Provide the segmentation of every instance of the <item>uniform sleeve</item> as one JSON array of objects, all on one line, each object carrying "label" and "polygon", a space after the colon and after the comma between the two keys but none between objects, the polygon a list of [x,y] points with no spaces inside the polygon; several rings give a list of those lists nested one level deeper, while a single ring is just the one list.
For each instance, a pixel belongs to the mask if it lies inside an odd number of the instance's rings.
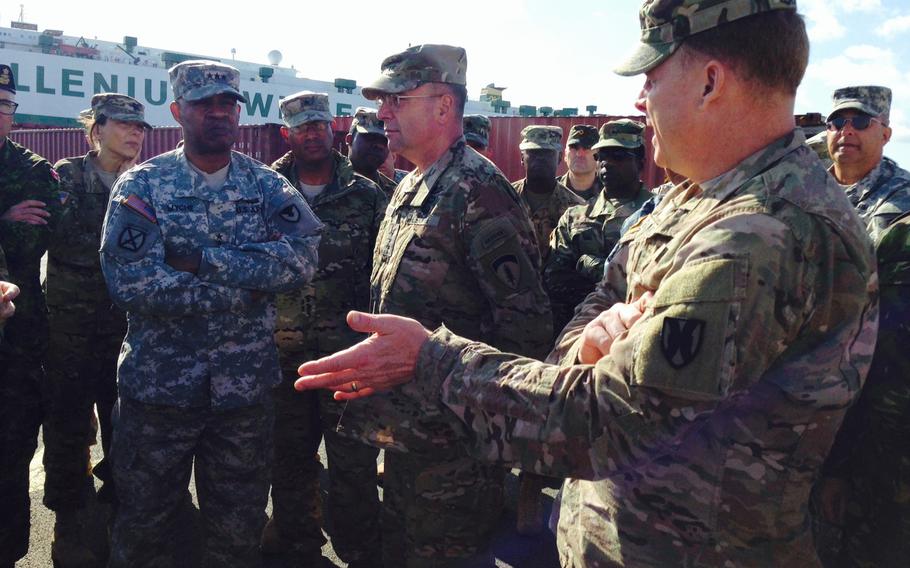
[{"label": "uniform sleeve", "polygon": [[207,313],[244,310],[253,300],[249,291],[203,281],[191,273],[174,270],[164,262],[165,250],[160,228],[153,218],[123,204],[127,197],[133,196],[146,204],[151,203],[148,184],[144,172],[122,175],[114,186],[103,226],[101,248],[101,266],[111,297],[117,305],[128,311],[156,316],[176,317]]},{"label": "uniform sleeve", "polygon": [[502,350],[542,358],[550,349],[552,337],[552,314],[548,297],[544,291],[540,269],[540,260],[530,219],[506,181],[500,185],[494,181],[492,185],[480,184],[473,188],[468,198],[462,229],[463,246],[467,252],[467,262],[490,307],[494,326],[492,343]]},{"label": "uniform sleeve", "polygon": [[[770,370],[780,353],[800,340],[818,343],[826,335],[797,338],[810,315],[833,320],[812,323],[858,333],[862,302],[870,300],[858,296],[845,312],[815,305],[813,263],[789,261],[795,244],[782,224],[759,214],[719,221],[677,253],[674,269],[662,282],[649,309],[596,365],[546,364],[502,353],[482,344],[456,337],[441,327],[422,348],[416,368],[423,396],[439,398],[467,428],[463,442],[481,459],[513,465],[542,474],[596,480],[650,458],[689,433],[722,402],[745,391],[763,378],[808,405],[810,398],[787,381],[804,381],[805,377],[778,376]],[[841,335],[837,341],[809,351],[818,356],[845,357]],[[586,302],[576,322],[591,308],[599,309],[600,291]],[[829,397],[842,391],[843,383],[835,384],[819,396]],[[849,278],[849,265],[839,277]]]},{"label": "uniform sleeve", "polygon": [[301,195],[279,176],[275,175],[265,183],[272,185],[264,196],[267,206],[265,211],[267,228],[272,237],[270,241],[244,243],[237,246],[208,247],[204,249],[198,275],[202,281],[224,286],[269,292],[287,292],[301,287],[312,279],[318,264],[317,252],[322,226]]},{"label": "uniform sleeve", "polygon": [[554,319],[554,328],[558,332],[572,319],[575,308],[579,303],[591,290],[594,282],[598,281],[600,278],[590,280],[579,274],[575,269],[580,255],[573,238],[573,225],[577,216],[585,214],[585,206],[568,208],[561,217],[550,239],[550,252],[545,263],[544,272],[544,282],[551,301]]},{"label": "uniform sleeve", "polygon": [[[50,232],[53,231],[63,212],[60,202],[58,174],[44,159],[33,161],[24,177],[23,187],[19,188],[18,193],[20,197],[13,205],[25,200],[38,200],[46,203],[46,209],[50,215],[47,226],[35,225],[12,221],[0,221],[0,241],[8,252],[11,258],[32,258],[39,257],[46,251]],[[0,211],[1,216],[6,211]]]}]

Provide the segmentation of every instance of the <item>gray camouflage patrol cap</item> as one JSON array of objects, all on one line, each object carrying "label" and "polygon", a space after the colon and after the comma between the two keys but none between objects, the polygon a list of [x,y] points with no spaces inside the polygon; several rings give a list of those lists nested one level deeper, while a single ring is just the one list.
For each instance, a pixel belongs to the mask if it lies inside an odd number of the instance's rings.
[{"label": "gray camouflage patrol cap", "polygon": [[301,91],[288,96],[279,102],[279,113],[286,126],[292,128],[308,122],[321,121],[330,122],[334,119],[329,109],[329,99],[327,94],[307,91]]},{"label": "gray camouflage patrol cap", "polygon": [[522,140],[519,146],[519,150],[532,150],[537,149],[562,151],[562,143],[563,129],[557,126],[535,125],[531,125],[524,128],[521,132]]},{"label": "gray camouflage patrol cap", "polygon": [[585,148],[591,148],[598,140],[598,131],[596,127],[592,125],[582,124],[576,124],[571,127],[565,146],[579,145]]},{"label": "gray camouflage patrol cap", "polygon": [[187,101],[195,101],[221,94],[230,94],[240,101],[248,102],[239,89],[239,71],[234,67],[213,61],[205,60],[189,60],[177,64],[169,69],[169,77],[175,100],[182,98]]},{"label": "gray camouflage patrol cap", "polygon": [[639,122],[628,119],[619,119],[617,120],[608,122],[602,125],[599,132],[599,141],[591,148],[595,150],[600,148],[613,147],[618,147],[630,149],[641,147],[643,144],[643,133],[646,126]]},{"label": "gray camouflage patrol cap", "polygon": [[363,134],[378,134],[385,137],[384,122],[378,119],[377,110],[365,107],[358,107],[354,114],[350,130],[351,133],[355,132]]},{"label": "gray camouflage patrol cap", "polygon": [[637,49],[621,64],[614,70],[618,75],[631,76],[647,72],[659,65],[672,55],[686,38],[738,19],[769,11],[780,10],[797,10],[796,0],[645,0],[640,10],[641,38]]},{"label": "gray camouflage patrol cap", "polygon": [[144,106],[137,100],[129,96],[115,93],[98,93],[93,96],[91,100],[91,116],[97,121],[103,116],[109,119],[117,120],[125,122],[134,122],[142,124],[146,128],[152,128],[144,119]]},{"label": "gray camouflage patrol cap", "polygon": [[362,89],[362,95],[369,100],[377,99],[383,93],[400,93],[412,90],[426,83],[444,83],[460,85],[466,85],[466,77],[467,59],[465,50],[460,47],[444,45],[425,44],[411,47],[400,53],[388,57],[381,63],[381,76],[370,85]]},{"label": "gray camouflage patrol cap", "polygon": [[491,129],[491,121],[486,116],[480,115],[466,115],[463,119],[463,128],[465,139],[485,147],[489,147],[489,136]]},{"label": "gray camouflage patrol cap", "polygon": [[854,109],[874,117],[882,117],[886,122],[889,118],[892,95],[891,89],[883,86],[852,86],[835,90],[833,97],[834,106],[827,118],[831,119],[837,112],[847,109]]}]

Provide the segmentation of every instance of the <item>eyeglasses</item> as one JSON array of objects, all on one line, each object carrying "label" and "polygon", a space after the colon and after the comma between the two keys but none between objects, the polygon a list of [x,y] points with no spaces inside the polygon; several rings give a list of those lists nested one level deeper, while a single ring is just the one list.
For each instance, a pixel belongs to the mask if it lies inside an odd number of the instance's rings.
[{"label": "eyeglasses", "polygon": [[839,117],[826,121],[827,130],[832,132],[837,131],[841,131],[847,124],[851,124],[854,130],[859,131],[867,129],[873,121],[881,123],[883,122],[881,120],[864,114],[859,114],[852,117]]},{"label": "eyeglasses", "polygon": [[377,105],[379,108],[386,107],[391,110],[394,110],[399,108],[402,101],[410,99],[433,98],[445,96],[441,94],[425,95],[409,95],[387,94],[381,94],[376,100]]},{"label": "eyeglasses", "polygon": [[314,121],[299,125],[292,128],[297,132],[303,134],[325,134],[329,128],[329,122],[321,121]]},{"label": "eyeglasses", "polygon": [[620,149],[602,149],[597,151],[595,156],[598,161],[621,161],[634,158],[636,154],[628,150]]},{"label": "eyeglasses", "polygon": [[14,115],[19,105],[16,102],[3,100],[4,101],[0,101],[0,114],[7,115]]}]

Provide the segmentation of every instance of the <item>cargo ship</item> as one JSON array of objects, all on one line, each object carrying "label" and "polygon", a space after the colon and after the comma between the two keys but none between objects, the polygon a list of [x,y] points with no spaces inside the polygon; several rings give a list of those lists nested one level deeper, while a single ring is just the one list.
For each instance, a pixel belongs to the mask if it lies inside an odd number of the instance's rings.
[{"label": "cargo ship", "polygon": [[[23,21],[12,21],[10,27],[0,27],[0,61],[13,67],[17,85],[17,101],[20,105],[16,120],[18,127],[75,127],[79,112],[89,107],[92,95],[99,92],[120,92],[134,97],[145,105],[147,120],[154,126],[176,126],[168,108],[170,93],[167,70],[177,63],[191,59],[210,59],[224,62],[240,70],[241,88],[248,101],[242,105],[241,124],[255,125],[279,122],[278,105],[282,97],[303,90],[328,93],[333,114],[337,116],[350,116],[358,106],[373,106],[361,94],[361,87],[355,79],[342,78],[326,81],[302,77],[295,68],[282,66],[282,54],[275,49],[267,54],[268,64],[263,64],[140,46],[136,37],[125,36],[121,43],[66,35],[62,30],[47,29],[40,31],[37,25]],[[467,101],[466,112],[494,116],[537,115],[536,107],[513,108],[503,97],[504,88],[489,84],[481,90],[480,99]],[[577,109],[554,110],[543,107],[540,115],[568,113]]]}]

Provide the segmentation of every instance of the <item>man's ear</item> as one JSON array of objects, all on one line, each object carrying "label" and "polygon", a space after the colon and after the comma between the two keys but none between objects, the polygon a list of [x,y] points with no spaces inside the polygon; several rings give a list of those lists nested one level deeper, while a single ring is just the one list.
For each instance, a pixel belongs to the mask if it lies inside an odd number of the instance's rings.
[{"label": "man's ear", "polygon": [[702,106],[705,106],[716,101],[723,93],[726,87],[726,82],[728,70],[723,64],[716,60],[712,59],[705,63],[703,67],[703,79]]},{"label": "man's ear", "polygon": [[887,144],[889,142],[892,135],[892,128],[889,126],[885,126],[883,129],[883,146]]},{"label": "man's ear", "polygon": [[173,117],[177,123],[182,125],[180,113],[180,107],[177,101],[173,101],[170,105],[170,110]]},{"label": "man's ear", "polygon": [[344,139],[345,144],[349,147],[350,147],[353,141],[353,136],[351,133],[347,133]]},{"label": "man's ear", "polygon": [[281,136],[283,140],[287,142],[288,140],[289,134],[289,130],[287,126],[281,126],[279,131]]}]

